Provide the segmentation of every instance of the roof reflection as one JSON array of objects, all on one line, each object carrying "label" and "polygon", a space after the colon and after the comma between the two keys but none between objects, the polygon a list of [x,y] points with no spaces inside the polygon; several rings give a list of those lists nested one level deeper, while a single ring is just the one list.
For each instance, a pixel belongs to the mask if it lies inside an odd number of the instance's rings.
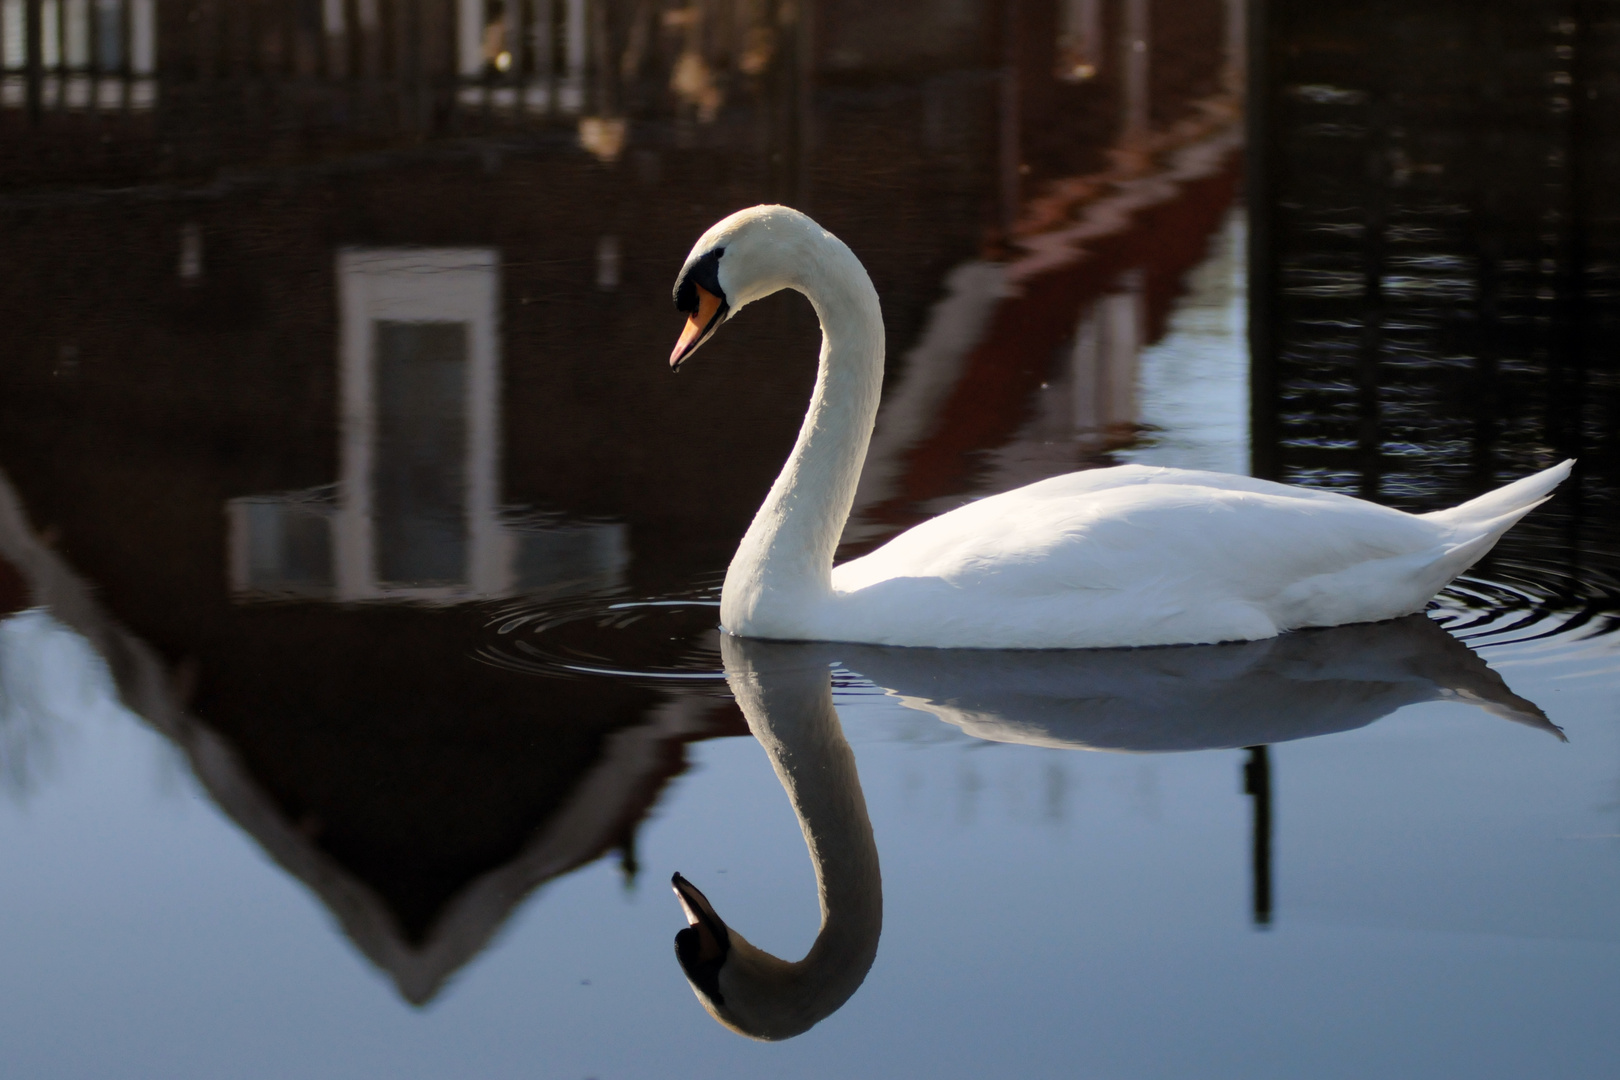
[{"label": "roof reflection", "polygon": [[[232,672],[192,660],[172,665],[108,614],[87,582],[31,530],[10,482],[0,474],[0,578],[9,612],[37,608],[4,624],[32,636],[70,630],[110,676],[107,693],[178,747],[208,797],[327,906],[354,944],[391,977],[403,998],[420,1005],[433,998],[452,975],[487,944],[514,909],[541,884],[618,849],[626,875],[635,876],[634,833],[669,780],[683,769],[686,742],[739,731],[734,712],[713,698],[646,694],[597,694],[585,702],[560,700],[526,682],[512,723],[480,714],[490,697],[455,685],[433,694],[434,682],[384,694],[372,712],[341,683],[345,663],[376,664],[375,656],[338,656],[323,676],[260,668],[253,687],[267,699],[249,702],[209,687]],[[29,694],[20,680],[53,677],[50,671],[23,671],[26,655],[8,653],[0,669],[0,742],[7,784],[18,794],[40,782],[56,727],[73,719],[38,706],[98,681],[82,664],[55,672],[65,685]],[[294,700],[270,694],[264,678],[291,681]],[[322,701],[337,675],[337,699]]]}]

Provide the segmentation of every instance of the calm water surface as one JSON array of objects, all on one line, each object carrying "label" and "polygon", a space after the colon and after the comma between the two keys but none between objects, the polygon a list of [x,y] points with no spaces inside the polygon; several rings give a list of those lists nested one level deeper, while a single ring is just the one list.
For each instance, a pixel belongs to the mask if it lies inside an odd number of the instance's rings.
[{"label": "calm water surface", "polygon": [[[971,1077],[1607,1077],[1620,1057],[1620,690],[1614,118],[1613,21],[1550,3],[1483,15],[1460,2],[1324,13],[1303,5],[1134,0],[1054,7],[898,4],[890,21],[817,4],[814,41],[790,5],[381,5],[383,23],[304,20],[132,3],[75,68],[74,5],[51,8],[57,52],[6,37],[0,182],[0,911],[0,1046],[15,1077]],[[951,506],[1054,474],[1127,461],[1254,473],[1428,509],[1574,455],[1574,478],[1423,616],[1226,647],[1008,654],[726,642],[714,630],[724,565],[791,444],[812,380],[816,324],[797,296],[754,305],[673,379],[663,362],[679,328],[667,291],[692,240],[725,212],[766,199],[799,204],[853,245],[883,295],[890,347],[884,406],[844,545],[850,555]],[[830,923],[791,1038],[754,1042],[708,1016],[671,948],[686,921],[667,883],[678,870],[754,945],[793,960],[813,948],[823,916],[801,822],[815,834]]]}]

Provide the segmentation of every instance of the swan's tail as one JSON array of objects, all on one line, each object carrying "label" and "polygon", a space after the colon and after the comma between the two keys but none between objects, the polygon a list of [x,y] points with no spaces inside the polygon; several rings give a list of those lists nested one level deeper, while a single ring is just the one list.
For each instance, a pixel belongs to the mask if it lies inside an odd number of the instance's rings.
[{"label": "swan's tail", "polygon": [[1446,698],[1475,705],[1493,715],[1549,733],[1562,742],[1569,742],[1563,729],[1551,721],[1540,707],[1512,692],[1497,676],[1495,685],[1450,687],[1443,692]]},{"label": "swan's tail", "polygon": [[1576,458],[1569,458],[1548,469],[1515,481],[1448,510],[1437,510],[1422,516],[1438,523],[1473,532],[1495,525],[1504,518],[1512,518],[1503,529],[1549,499],[1553,489],[1567,480]]},{"label": "swan's tail", "polygon": [[1486,555],[1509,528],[1547,499],[1554,488],[1569,475],[1574,460],[1566,460],[1558,465],[1500,488],[1456,507],[1423,515],[1425,519],[1450,530],[1449,536],[1431,558],[1423,564],[1415,580],[1421,584],[1415,591],[1427,597],[1432,596]]},{"label": "swan's tail", "polygon": [[1453,508],[1422,515],[1426,519],[1455,528],[1464,534],[1499,535],[1526,513],[1547,499],[1558,485],[1569,476],[1574,460],[1568,459],[1559,464],[1504,486]]}]

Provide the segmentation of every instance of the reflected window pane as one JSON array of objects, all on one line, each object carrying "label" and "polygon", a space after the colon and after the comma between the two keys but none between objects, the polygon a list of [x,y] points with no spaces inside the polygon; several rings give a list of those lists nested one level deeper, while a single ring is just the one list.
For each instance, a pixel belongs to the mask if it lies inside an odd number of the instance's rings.
[{"label": "reflected window pane", "polygon": [[27,64],[26,7],[23,0],[0,0],[0,59],[5,70],[22,70]]},{"label": "reflected window pane", "polygon": [[99,69],[105,72],[114,72],[123,68],[124,56],[123,7],[120,0],[98,0],[96,15],[97,56]]},{"label": "reflected window pane", "polygon": [[377,322],[373,325],[376,355],[377,435],[373,480],[377,577],[382,582],[419,585],[463,583],[467,573],[468,547],[466,512],[467,398],[469,335],[465,322]]},{"label": "reflected window pane", "polygon": [[331,570],[329,529],[325,516],[309,513],[290,513],[286,507],[260,503],[251,506],[250,568],[254,584],[285,585],[322,585],[330,582]]}]

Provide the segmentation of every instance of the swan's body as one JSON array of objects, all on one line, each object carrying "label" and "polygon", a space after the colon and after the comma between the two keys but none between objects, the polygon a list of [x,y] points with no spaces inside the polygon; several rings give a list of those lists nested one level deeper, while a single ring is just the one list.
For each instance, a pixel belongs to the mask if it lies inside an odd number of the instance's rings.
[{"label": "swan's body", "polygon": [[693,315],[671,361],[677,366],[741,306],[787,287],[805,293],[816,309],[824,333],[817,382],[797,444],[730,563],[722,594],[721,623],[731,634],[767,638],[966,648],[1081,648],[1259,640],[1291,629],[1385,620],[1414,612],[1488,551],[1508,528],[1547,497],[1570,470],[1568,461],[1447,511],[1416,516],[1346,496],[1237,476],[1130,465],[1060,476],[970,504],[917,526],[864,557],[834,568],[833,556],[849,512],[876,416],[885,344],[877,296],[862,266],[846,245],[795,210],[766,206],[734,213],[699,239],[677,283],[677,306]]}]

